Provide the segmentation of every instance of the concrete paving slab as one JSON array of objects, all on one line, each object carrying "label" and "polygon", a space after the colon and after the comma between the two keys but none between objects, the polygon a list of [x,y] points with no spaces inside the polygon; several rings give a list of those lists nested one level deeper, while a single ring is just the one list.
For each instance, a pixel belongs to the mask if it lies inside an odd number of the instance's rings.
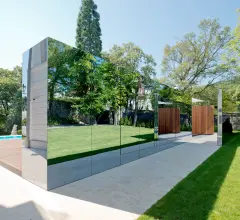
[{"label": "concrete paving slab", "polygon": [[48,192],[36,186],[3,168],[0,166],[0,178],[5,180],[0,183],[0,219],[39,219],[43,220],[50,219],[58,219],[108,220],[117,219],[131,220],[135,219],[159,199],[163,197],[167,192],[205,160],[219,148],[216,143],[216,135],[210,136],[199,136],[190,138],[184,137],[181,144],[152,155],[95,175],[87,178],[58,188]]}]

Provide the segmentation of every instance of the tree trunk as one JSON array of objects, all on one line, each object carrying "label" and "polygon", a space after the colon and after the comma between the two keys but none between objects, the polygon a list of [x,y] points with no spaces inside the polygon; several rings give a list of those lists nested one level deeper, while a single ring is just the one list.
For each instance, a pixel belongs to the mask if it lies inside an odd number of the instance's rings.
[{"label": "tree trunk", "polygon": [[137,122],[137,118],[138,108],[138,96],[136,96],[135,99],[135,105],[134,118],[133,126],[136,126]]},{"label": "tree trunk", "polygon": [[118,123],[117,110],[115,110],[114,113],[114,125],[117,125]]},{"label": "tree trunk", "polygon": [[97,125],[97,123],[96,116],[90,116],[90,125]]},{"label": "tree trunk", "polygon": [[114,124],[113,111],[109,110],[108,121],[109,119],[109,124],[112,125]]},{"label": "tree trunk", "polygon": [[52,114],[53,99],[54,97],[54,88],[52,88],[50,89],[49,100],[49,116],[47,117],[51,118]]}]

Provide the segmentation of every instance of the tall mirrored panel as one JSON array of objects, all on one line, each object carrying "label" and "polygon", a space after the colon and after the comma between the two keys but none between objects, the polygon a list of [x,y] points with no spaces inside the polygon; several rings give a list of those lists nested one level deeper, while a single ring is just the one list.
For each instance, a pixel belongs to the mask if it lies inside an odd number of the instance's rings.
[{"label": "tall mirrored panel", "polygon": [[48,66],[47,57],[47,38],[24,53],[23,57],[22,78],[22,97],[23,101],[22,110],[22,134],[23,138],[22,159],[22,177],[47,190],[47,70]]}]

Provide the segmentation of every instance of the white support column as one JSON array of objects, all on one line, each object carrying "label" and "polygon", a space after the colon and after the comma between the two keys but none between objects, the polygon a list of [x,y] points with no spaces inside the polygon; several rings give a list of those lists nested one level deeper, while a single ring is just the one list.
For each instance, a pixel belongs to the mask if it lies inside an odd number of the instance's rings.
[{"label": "white support column", "polygon": [[157,141],[158,139],[158,120],[159,122],[158,115],[158,95],[156,92],[154,95],[154,140]]},{"label": "white support column", "polygon": [[218,92],[218,129],[217,140],[217,144],[218,146],[222,146],[222,89],[219,89]]}]

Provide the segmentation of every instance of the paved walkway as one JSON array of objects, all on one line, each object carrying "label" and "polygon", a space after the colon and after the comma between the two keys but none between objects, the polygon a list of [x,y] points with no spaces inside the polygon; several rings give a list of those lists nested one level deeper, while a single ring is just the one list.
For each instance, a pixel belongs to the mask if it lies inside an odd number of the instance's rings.
[{"label": "paved walkway", "polygon": [[0,167],[0,179],[5,181],[0,181],[0,219],[16,220],[14,219],[51,220],[112,220],[131,220],[135,219],[159,199],[163,196],[175,185],[218,149],[216,145],[216,135],[211,136],[185,137],[185,143],[158,153],[93,176],[56,189],[51,192],[44,191],[16,175]]}]

